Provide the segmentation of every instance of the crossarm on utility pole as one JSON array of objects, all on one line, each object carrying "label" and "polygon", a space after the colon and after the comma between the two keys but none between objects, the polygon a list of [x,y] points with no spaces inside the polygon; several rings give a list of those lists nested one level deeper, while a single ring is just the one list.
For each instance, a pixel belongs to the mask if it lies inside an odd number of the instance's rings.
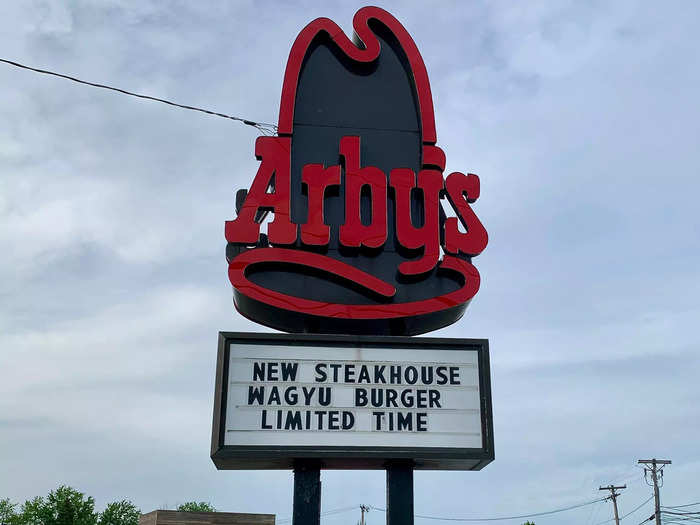
[{"label": "crossarm on utility pole", "polygon": [[610,495],[607,499],[612,500],[614,508],[614,517],[616,525],[619,525],[619,519],[617,503],[617,497],[619,496],[618,490],[627,489],[626,485],[620,486],[615,486],[611,484],[611,485],[604,487],[600,487],[599,490],[606,490],[610,491]]}]

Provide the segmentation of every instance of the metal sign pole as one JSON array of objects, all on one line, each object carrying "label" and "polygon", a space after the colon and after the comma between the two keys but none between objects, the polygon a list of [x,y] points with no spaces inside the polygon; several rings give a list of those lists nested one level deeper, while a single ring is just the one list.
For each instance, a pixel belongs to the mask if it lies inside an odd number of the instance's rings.
[{"label": "metal sign pole", "polygon": [[413,462],[410,460],[392,460],[387,462],[386,471],[387,475],[386,504],[386,515],[387,525],[413,525],[414,519]]},{"label": "metal sign pole", "polygon": [[321,466],[320,462],[311,460],[298,460],[294,466],[294,481],[293,512],[292,525],[320,525],[321,499],[321,491],[320,472]]}]

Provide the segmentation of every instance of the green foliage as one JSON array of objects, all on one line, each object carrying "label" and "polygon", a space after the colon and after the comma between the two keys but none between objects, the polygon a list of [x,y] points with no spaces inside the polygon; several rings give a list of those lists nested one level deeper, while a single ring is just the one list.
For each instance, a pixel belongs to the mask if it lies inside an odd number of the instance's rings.
[{"label": "green foliage", "polygon": [[206,502],[200,502],[190,501],[192,502],[187,502],[178,506],[176,511],[193,512],[216,512],[216,510],[210,503]]},{"label": "green foliage", "polygon": [[98,515],[94,510],[94,499],[90,497],[85,498],[84,494],[70,487],[65,486],[61,486],[57,489],[49,493],[45,503],[40,510],[41,523],[44,525],[96,525]]},{"label": "green foliage", "polygon": [[94,511],[94,499],[70,487],[61,486],[45,498],[39,497],[26,501],[17,512],[16,505],[8,499],[0,499],[0,525],[138,525],[140,511],[134,504],[127,500],[110,503],[101,514]]},{"label": "green foliage", "polygon": [[533,522],[528,521],[523,524],[524,525],[535,525],[535,523]]},{"label": "green foliage", "polygon": [[12,503],[9,499],[0,499],[0,525],[12,524],[16,518],[16,513],[15,509],[17,505],[16,503]]},{"label": "green foliage", "polygon": [[13,523],[17,525],[42,525],[41,512],[44,505],[43,497],[35,497],[34,499],[25,501],[25,503],[21,506],[20,511],[15,517]]},{"label": "green foliage", "polygon": [[21,507],[19,512],[12,517],[9,525],[97,525],[98,514],[94,512],[94,500],[90,497],[86,498],[84,494],[66,486],[61,486],[54,491],[50,492],[46,499],[39,497],[26,501]]},{"label": "green foliage", "polygon": [[100,515],[98,525],[138,525],[138,521],[140,516],[140,510],[131,502],[127,500],[122,500],[122,501],[110,503]]}]

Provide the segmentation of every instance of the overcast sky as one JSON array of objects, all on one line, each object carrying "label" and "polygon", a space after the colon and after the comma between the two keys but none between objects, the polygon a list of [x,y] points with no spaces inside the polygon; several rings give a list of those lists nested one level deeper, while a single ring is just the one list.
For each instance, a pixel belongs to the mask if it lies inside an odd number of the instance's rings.
[{"label": "overcast sky", "polygon": [[[489,338],[491,348],[496,460],[480,472],[417,472],[415,512],[433,516],[488,517],[544,511],[596,499],[600,484],[628,484],[619,501],[623,515],[652,495],[635,460],[650,457],[673,459],[661,491],[664,505],[700,502],[700,205],[700,47],[698,2],[531,2],[383,3],[411,32],[427,65],[434,97],[438,142],[447,153],[447,170],[478,173],[482,195],[474,207],[491,236],[487,250],[475,260],[483,286],[462,320],[432,336]],[[195,499],[212,502],[219,510],[291,515],[292,475],[289,471],[218,472],[209,457],[217,331],[268,331],[235,313],[225,258],[224,221],[234,217],[234,190],[248,186],[255,173],[255,128],[0,65],[0,495],[20,502],[66,483],[95,497],[99,509],[110,501],[129,498],[145,512]],[[0,3],[0,54],[5,58],[153,95],[267,122],[276,122],[284,67],[293,39],[308,21],[326,15],[348,31],[358,3],[100,1],[36,1]],[[323,472],[323,511],[364,503],[384,506],[384,472]],[[608,502],[536,520],[537,524],[597,524],[613,515]],[[356,523],[360,510],[324,517],[326,524]],[[651,501],[622,523],[637,523],[653,512]],[[384,515],[375,509],[368,516],[369,525],[384,523]]]}]

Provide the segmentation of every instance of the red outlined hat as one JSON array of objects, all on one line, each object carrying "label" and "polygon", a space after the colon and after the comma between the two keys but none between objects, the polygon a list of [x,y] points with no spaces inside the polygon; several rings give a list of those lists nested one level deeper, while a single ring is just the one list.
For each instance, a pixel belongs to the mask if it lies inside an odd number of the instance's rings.
[{"label": "red outlined hat", "polygon": [[[411,36],[391,14],[375,6],[360,9],[353,18],[354,42],[332,21],[322,17],[311,22],[299,34],[290,51],[282,91],[277,137],[260,137],[256,142],[256,155],[262,162],[252,186],[240,199],[237,218],[226,223],[227,255],[236,308],[245,316],[264,325],[290,332],[413,335],[443,327],[459,319],[480,287],[480,277],[470,258],[485,249],[488,235],[469,205],[479,197],[479,177],[455,172],[444,178],[445,155],[437,145],[433,104],[426,66]],[[266,234],[261,234],[261,219],[267,211],[275,212]],[[457,217],[447,217],[441,203],[446,196]]]}]

